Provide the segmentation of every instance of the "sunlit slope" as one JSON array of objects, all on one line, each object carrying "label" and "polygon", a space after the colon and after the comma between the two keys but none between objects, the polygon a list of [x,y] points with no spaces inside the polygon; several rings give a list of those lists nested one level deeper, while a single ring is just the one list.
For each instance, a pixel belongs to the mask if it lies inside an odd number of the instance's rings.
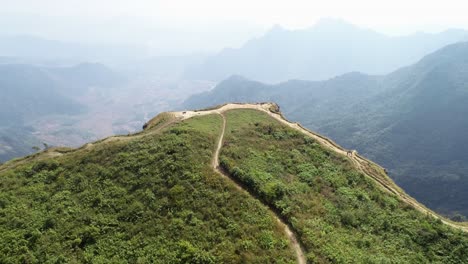
[{"label": "sunlit slope", "polygon": [[54,149],[3,164],[0,170],[0,263],[28,262],[33,263],[55,262],[74,263],[286,263],[426,263],[468,263],[468,237],[465,224],[447,221],[418,203],[395,185],[378,165],[355,153],[350,153],[330,140],[284,119],[275,103],[258,104],[229,104],[207,110],[164,113],[148,122],[142,132],[129,136],[112,137],[75,149]]},{"label": "sunlit slope", "polygon": [[307,252],[308,260],[312,262],[361,263],[426,263],[430,262],[451,263],[462,263],[468,261],[468,239],[467,235],[453,229],[431,216],[425,215],[394,194],[384,189],[373,179],[364,175],[350,159],[327,149],[317,141],[297,131],[281,124],[267,114],[254,110],[231,110],[224,113],[227,123],[224,146],[221,153],[221,164],[231,175],[257,194],[262,200],[276,208],[297,233]]},{"label": "sunlit slope", "polygon": [[77,150],[55,149],[5,164],[0,167],[0,263],[232,263],[295,263],[295,256],[283,231],[267,207],[235,187],[212,170],[210,163],[221,128],[221,116],[209,115],[182,121],[166,118],[139,134],[128,137],[113,137],[96,143],[88,144]]},{"label": "sunlit slope", "polygon": [[468,55],[468,41],[448,46],[429,55],[415,64],[398,70],[385,76],[371,76],[359,73],[350,73],[324,81],[317,82],[293,80],[273,85],[264,84],[239,77],[232,77],[222,82],[211,91],[192,96],[184,103],[187,109],[204,107],[231,102],[247,103],[252,102],[273,101],[279,104],[283,113],[291,120],[299,122],[306,127],[329,137],[343,146],[357,150],[388,169],[389,175],[407,192],[433,210],[459,221],[468,216],[468,141]]}]

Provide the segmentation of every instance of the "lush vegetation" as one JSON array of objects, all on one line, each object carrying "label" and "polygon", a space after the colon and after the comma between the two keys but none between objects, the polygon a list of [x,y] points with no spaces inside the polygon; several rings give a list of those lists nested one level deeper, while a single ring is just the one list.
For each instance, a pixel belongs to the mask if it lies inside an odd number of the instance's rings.
[{"label": "lush vegetation", "polygon": [[[411,67],[407,67],[385,76],[369,76],[364,74],[352,73],[321,82],[299,81],[290,81],[274,85],[268,85],[240,78],[232,78],[218,85],[213,91],[193,97],[186,102],[186,107],[199,108],[227,102],[255,102],[272,101],[278,103],[287,117],[327,136],[349,149],[356,149],[364,155],[387,168],[391,176],[403,189],[430,208],[449,216],[460,214],[468,217],[468,147],[468,94],[468,43],[460,43],[445,48],[430,55]],[[464,217],[456,217],[460,221]]]},{"label": "lush vegetation", "polygon": [[307,256],[310,262],[331,263],[468,263],[468,236],[460,231],[452,229],[431,217],[425,216],[396,198],[378,188],[374,182],[354,169],[347,159],[325,150],[311,139],[293,130],[282,125],[264,113],[252,110],[234,110],[226,113],[227,125],[225,141],[221,154],[222,166],[237,180],[241,182],[265,202],[277,209],[298,234],[307,252]]},{"label": "lush vegetation", "polygon": [[132,137],[120,137],[91,144],[77,150],[49,151],[28,158],[6,163],[0,167],[0,263],[264,263],[295,263],[295,256],[283,231],[266,207],[256,200],[235,188],[232,184],[212,170],[209,165],[222,124],[220,116],[212,115],[188,120],[168,127],[160,132],[156,126]]}]

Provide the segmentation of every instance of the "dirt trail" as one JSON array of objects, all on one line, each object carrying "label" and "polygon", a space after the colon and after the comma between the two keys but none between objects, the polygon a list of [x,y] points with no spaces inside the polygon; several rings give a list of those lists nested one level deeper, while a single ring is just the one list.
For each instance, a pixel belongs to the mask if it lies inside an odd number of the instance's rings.
[{"label": "dirt trail", "polygon": [[[258,200],[257,198],[251,195],[249,191],[245,190],[244,187],[239,184],[234,180],[220,168],[219,157],[220,152],[223,145],[226,126],[226,118],[222,113],[218,113],[221,115],[223,121],[222,130],[218,140],[217,146],[213,157],[211,165],[216,172],[233,182],[237,189],[244,192],[249,195]],[[287,235],[295,252],[298,264],[306,264],[307,262],[303,251],[300,244],[297,239],[295,234],[290,228],[279,216],[279,215],[268,206],[266,206],[274,216],[276,220],[284,229],[285,234]]]},{"label": "dirt trail", "polygon": [[[375,181],[381,189],[396,196],[396,197],[410,205],[417,210],[425,214],[441,220],[443,223],[468,233],[468,225],[465,223],[456,223],[442,217],[418,202],[413,198],[407,194],[392,181],[386,174],[384,168],[373,162],[361,156],[354,151],[348,156],[348,151],[337,144],[330,139],[313,132],[303,127],[299,124],[288,121],[277,111],[272,111],[272,109],[278,109],[277,105],[272,103],[250,104],[238,104],[232,103],[223,105],[215,109],[196,111],[172,112],[176,117],[183,120],[191,117],[212,114],[221,114],[229,110],[236,109],[254,109],[264,112],[281,123],[292,128],[297,130],[302,133],[313,138],[322,145],[333,151],[350,159],[353,164],[365,175]],[[218,157],[222,142],[222,137],[216,154],[216,160],[213,160],[213,165],[218,163]]]},{"label": "dirt trail", "polygon": [[212,160],[212,167],[217,170],[219,169],[219,164],[220,164],[219,160],[219,156],[224,140],[225,131],[226,127],[226,119],[224,115],[220,114],[222,118],[223,121],[221,134],[220,135],[218,141],[217,147]]}]

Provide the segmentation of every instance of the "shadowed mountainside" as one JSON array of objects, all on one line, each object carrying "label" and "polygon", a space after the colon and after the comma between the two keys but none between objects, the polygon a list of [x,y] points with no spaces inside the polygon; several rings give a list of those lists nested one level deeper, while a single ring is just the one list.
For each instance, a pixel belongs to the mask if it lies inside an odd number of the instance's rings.
[{"label": "shadowed mountainside", "polygon": [[277,82],[292,79],[321,80],[331,78],[349,72],[358,71],[373,74],[386,74],[399,68],[416,62],[424,56],[447,45],[468,40],[468,33],[463,30],[449,30],[436,34],[418,33],[400,37],[390,37],[371,30],[356,27],[340,20],[330,19],[322,19],[312,28],[292,31],[276,26],[260,38],[252,39],[239,49],[226,49],[216,55],[209,58],[203,63],[188,70],[186,76],[190,78],[206,79],[218,81],[226,78],[233,74],[241,75],[251,79],[267,82]]},{"label": "shadowed mountainside", "polygon": [[97,89],[104,93],[104,87],[109,90],[118,86],[125,82],[124,78],[101,64],[85,63],[70,67],[49,67],[20,64],[0,64],[0,97],[1,101],[0,108],[0,162],[8,160],[14,157],[22,156],[33,152],[31,147],[42,145],[41,140],[36,137],[35,130],[30,124],[48,116],[59,115],[68,117],[72,123],[72,117],[87,112],[87,107],[77,98],[84,95],[92,89]]}]

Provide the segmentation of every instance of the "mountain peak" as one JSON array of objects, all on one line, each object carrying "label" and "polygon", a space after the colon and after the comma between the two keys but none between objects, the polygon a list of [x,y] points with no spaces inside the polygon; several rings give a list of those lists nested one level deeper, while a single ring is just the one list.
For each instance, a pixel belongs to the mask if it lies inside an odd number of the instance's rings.
[{"label": "mountain peak", "polygon": [[237,75],[235,74],[233,75],[232,75],[225,80],[223,81],[230,82],[236,82],[245,81],[249,81],[249,79],[241,75]]},{"label": "mountain peak", "polygon": [[272,36],[281,35],[288,30],[284,28],[280,25],[279,24],[275,24],[271,29],[266,32],[265,36]]},{"label": "mountain peak", "polygon": [[285,29],[279,24],[275,24],[270,30],[270,32],[280,31],[284,31]]},{"label": "mountain peak", "polygon": [[311,28],[315,30],[327,31],[348,30],[354,30],[359,29],[358,27],[342,19],[334,18],[322,18]]}]

